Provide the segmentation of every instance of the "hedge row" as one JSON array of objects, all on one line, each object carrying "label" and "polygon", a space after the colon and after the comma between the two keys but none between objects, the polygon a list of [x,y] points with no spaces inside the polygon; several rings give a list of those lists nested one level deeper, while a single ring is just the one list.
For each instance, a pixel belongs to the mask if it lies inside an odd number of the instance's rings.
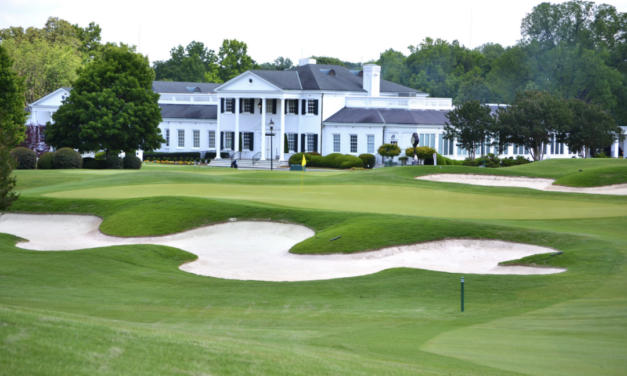
[{"label": "hedge row", "polygon": [[[173,153],[151,152],[144,152],[143,155],[144,160],[151,160],[168,158],[172,159],[173,158],[191,158],[196,160],[201,158],[201,152],[189,152]],[[215,157],[215,152],[214,155]]]},{"label": "hedge row", "polygon": [[83,159],[83,168],[86,169],[141,169],[142,165],[142,161],[134,155],[129,154],[122,158],[114,155],[110,155],[109,159],[101,160],[97,159],[88,157]]},{"label": "hedge row", "polygon": [[11,156],[16,160],[16,164],[15,169],[35,169],[37,165],[37,157],[36,153],[32,150],[28,148],[22,147],[17,147],[11,151]]},{"label": "hedge row", "polygon": [[[345,169],[356,168],[364,168],[364,161],[360,158],[350,155],[346,155],[338,153],[333,153],[326,156],[322,156],[317,153],[305,153],[305,157],[308,167],[321,167]],[[302,164],[303,153],[298,153],[291,156],[289,160],[289,164]]]}]

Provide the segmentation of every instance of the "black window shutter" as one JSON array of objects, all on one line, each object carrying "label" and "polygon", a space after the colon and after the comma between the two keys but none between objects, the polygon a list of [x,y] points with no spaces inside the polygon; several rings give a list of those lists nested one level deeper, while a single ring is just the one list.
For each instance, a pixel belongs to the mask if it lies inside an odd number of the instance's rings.
[{"label": "black window shutter", "polygon": [[302,102],[302,115],[306,115],[307,113],[307,100],[303,99]]},{"label": "black window shutter", "polygon": [[298,134],[296,133],[297,134],[293,134],[294,140],[295,141],[294,150],[296,152],[298,152],[299,148],[298,150]]},{"label": "black window shutter", "polygon": [[231,150],[236,151],[235,148],[235,132],[229,132],[231,133],[231,137],[232,141]]},{"label": "black window shutter", "polygon": [[221,109],[221,113],[224,113],[225,105],[225,99],[223,98],[221,98],[221,107],[220,105]]},{"label": "black window shutter", "polygon": [[314,115],[318,115],[318,112],[319,100],[314,100]]},{"label": "black window shutter", "polygon": [[299,111],[298,100],[294,100],[295,102],[295,114],[298,115],[299,115]]},{"label": "black window shutter", "polygon": [[224,133],[226,132],[220,132],[220,141],[221,139],[220,146],[220,150],[218,150],[218,153],[225,148],[225,137]]},{"label": "black window shutter", "polygon": [[273,100],[273,105],[272,105],[273,110],[272,112],[273,114],[277,114],[277,99],[273,99],[272,102]]},{"label": "black window shutter", "polygon": [[243,111],[243,98],[239,98],[239,113],[242,113]]},{"label": "black window shutter", "polygon": [[314,134],[313,136],[314,146],[314,150],[312,151],[317,152],[318,152],[318,134]]},{"label": "black window shutter", "polygon": [[306,149],[305,147],[306,145],[306,134],[301,134],[301,152],[303,152],[304,153]]},{"label": "black window shutter", "polygon": [[230,99],[231,103],[232,111],[232,113],[235,113],[235,98],[231,98],[233,99]]},{"label": "black window shutter", "polygon": [[289,104],[289,100],[282,100],[282,101],[284,104],[284,113],[287,114],[288,112]]},{"label": "black window shutter", "polygon": [[254,132],[249,132],[249,145],[250,151],[254,151]]}]

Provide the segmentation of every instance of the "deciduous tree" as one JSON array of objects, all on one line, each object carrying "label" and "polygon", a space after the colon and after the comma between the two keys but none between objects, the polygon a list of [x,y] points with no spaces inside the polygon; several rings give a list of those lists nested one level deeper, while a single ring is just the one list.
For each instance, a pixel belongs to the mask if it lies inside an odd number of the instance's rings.
[{"label": "deciduous tree", "polygon": [[45,132],[47,142],[56,148],[69,147],[83,151],[105,150],[108,157],[111,150],[121,150],[128,151],[140,149],[149,151],[159,147],[165,141],[161,135],[158,126],[162,120],[160,109],[157,103],[160,94],[152,92],[152,82],[154,78],[154,72],[149,66],[147,58],[135,52],[126,45],[119,46],[108,46],[101,56],[96,58],[82,70],[70,95],[53,116],[54,123],[48,123]]},{"label": "deciduous tree", "polygon": [[584,157],[588,157],[590,151],[596,153],[599,149],[603,149],[610,145],[615,141],[623,138],[621,128],[617,126],[613,117],[599,106],[586,103],[577,99],[569,100],[569,104],[573,117],[572,124],[562,134],[562,138],[571,151],[580,151]]},{"label": "deciduous tree", "polygon": [[446,114],[448,120],[445,124],[443,137],[446,139],[455,139],[458,146],[468,151],[470,159],[475,159],[475,150],[488,140],[494,119],[491,114],[490,106],[482,105],[479,101],[471,100],[462,104]]}]

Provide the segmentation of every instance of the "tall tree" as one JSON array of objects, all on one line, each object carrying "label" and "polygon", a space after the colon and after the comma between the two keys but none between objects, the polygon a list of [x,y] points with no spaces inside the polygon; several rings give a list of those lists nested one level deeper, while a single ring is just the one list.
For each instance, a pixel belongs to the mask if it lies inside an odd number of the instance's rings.
[{"label": "tall tree", "polygon": [[[164,61],[155,61],[153,65],[156,75],[156,80],[192,82],[205,82],[206,80],[205,76],[207,72],[211,72],[217,70],[217,62],[218,58],[213,50],[207,49],[202,42],[193,41],[184,48],[180,45],[170,50],[171,59]],[[221,82],[214,79],[207,82]]]},{"label": "tall tree", "polygon": [[458,146],[468,151],[470,159],[475,159],[475,152],[482,144],[486,143],[494,120],[491,114],[490,106],[482,105],[479,101],[471,100],[461,104],[454,109],[446,114],[447,121],[444,127],[444,133],[443,137],[448,140],[455,139]]},{"label": "tall tree", "polygon": [[219,75],[221,80],[225,82],[237,76],[242,73],[252,69],[254,64],[253,60],[247,53],[247,44],[234,39],[230,40],[226,39],[223,43],[218,52],[219,62]]},{"label": "tall tree", "polygon": [[280,70],[280,71],[289,69],[293,67],[294,65],[290,58],[279,57],[278,58],[273,61],[275,62],[269,63],[264,63],[260,65],[259,65],[258,69],[265,70]]},{"label": "tall tree", "polygon": [[587,103],[577,99],[573,99],[568,102],[573,115],[573,120],[571,126],[561,135],[570,150],[575,151],[580,151],[584,157],[588,157],[591,150],[594,154],[600,149],[604,149],[618,139],[623,139],[621,128],[617,126],[614,118],[599,106]]},{"label": "tall tree", "polygon": [[161,135],[158,126],[162,120],[158,102],[159,94],[152,92],[152,82],[154,78],[154,71],[150,68],[147,58],[134,52],[132,48],[121,46],[108,46],[101,56],[96,58],[82,70],[70,95],[53,116],[54,123],[48,123],[45,132],[47,142],[56,148],[69,147],[84,151],[106,150],[107,158],[111,150],[121,150],[128,151],[140,149],[149,151],[159,147],[165,141]]},{"label": "tall tree", "polygon": [[552,136],[557,136],[561,140],[560,135],[564,135],[568,130],[572,122],[572,113],[566,101],[543,91],[526,91],[518,94],[514,102],[508,107],[498,108],[498,127],[509,130],[505,135],[506,140],[498,140],[502,143],[525,146],[530,152],[533,159],[537,161],[542,160],[544,156],[544,146],[551,142]]},{"label": "tall tree", "polygon": [[6,211],[19,196],[19,195],[13,192],[16,182],[16,178],[11,176],[15,161],[10,153],[12,149],[25,139],[25,128],[26,116],[24,109],[26,102],[24,95],[24,88],[23,81],[13,70],[13,63],[8,53],[4,47],[0,44],[0,211]]},{"label": "tall tree", "polygon": [[407,58],[403,53],[388,48],[385,52],[381,53],[379,59],[376,63],[381,66],[381,78],[395,83],[404,84],[406,81],[405,62]]}]

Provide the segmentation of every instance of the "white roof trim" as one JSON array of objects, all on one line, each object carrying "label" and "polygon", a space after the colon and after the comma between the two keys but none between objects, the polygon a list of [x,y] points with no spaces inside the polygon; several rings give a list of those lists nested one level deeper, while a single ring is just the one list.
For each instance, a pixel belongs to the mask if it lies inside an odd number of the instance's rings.
[{"label": "white roof trim", "polygon": [[31,108],[32,106],[36,106],[39,103],[61,91],[66,93],[69,94],[71,93],[63,88],[60,88],[39,99],[31,104],[30,103]]},{"label": "white roof trim", "polygon": [[230,80],[215,88],[214,87],[214,92],[219,93],[220,90],[224,87],[225,87],[232,82],[234,82],[238,80],[246,75],[251,75],[255,77],[265,83],[275,88],[279,91],[283,91],[283,90],[272,83],[266,80],[250,71],[246,71]]}]

